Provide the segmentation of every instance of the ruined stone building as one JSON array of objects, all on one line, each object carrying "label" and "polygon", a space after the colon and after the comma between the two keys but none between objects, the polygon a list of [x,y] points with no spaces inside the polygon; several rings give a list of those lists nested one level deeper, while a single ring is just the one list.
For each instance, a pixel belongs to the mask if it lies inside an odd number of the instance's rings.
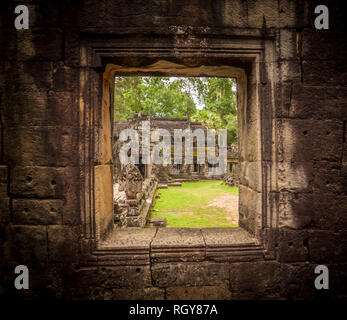
[{"label": "ruined stone building", "polygon": [[[161,165],[160,168],[155,168],[159,181],[165,183],[176,181],[195,181],[221,178],[221,174],[208,170],[209,164],[206,154],[207,143],[206,138],[206,133],[207,127],[198,122],[192,122],[188,119],[176,118],[152,118],[143,115],[135,116],[130,120],[123,122],[114,122],[113,149],[114,168],[116,177],[121,173],[121,165],[119,157],[119,153],[120,149],[124,143],[119,141],[119,134],[124,129],[134,129],[138,134],[140,143],[139,150],[139,164],[137,165],[141,173],[144,178],[148,177],[152,174],[153,164],[150,157],[148,164],[142,164],[142,151],[141,147],[142,135],[142,123],[147,120],[150,130],[151,135],[157,129],[166,129],[170,135],[169,137],[170,141],[171,155],[170,163]],[[191,140],[192,152],[192,164],[185,164],[185,145],[190,142],[185,141],[186,137],[179,138],[179,142],[182,148],[182,164],[174,164],[174,143],[175,129],[188,130],[192,132]],[[200,129],[204,132],[205,140],[203,150],[205,157],[203,165],[197,159],[198,153],[198,144],[197,139],[193,135],[196,129]],[[228,152],[228,163],[227,167],[231,172],[232,164],[238,164],[238,152],[234,145],[232,150],[230,145]],[[153,147],[156,143],[151,141],[150,152],[153,152]],[[218,152],[218,145],[216,145],[216,150],[212,150]]]},{"label": "ruined stone building", "polygon": [[[16,1],[3,0],[0,4],[0,296],[81,299],[310,299],[323,297],[346,298],[347,268],[347,107],[346,18],[342,0],[272,0],[110,1],[34,0],[26,2],[30,14],[29,29],[17,30],[14,25]],[[114,198],[121,192],[113,191],[114,166],[112,149],[114,78],[120,76],[140,75],[228,77],[237,79],[237,98],[239,129],[239,228],[208,229],[170,228],[116,228],[114,222]],[[30,290],[15,290],[15,268],[25,264],[30,272]],[[318,264],[329,268],[329,290],[316,290],[314,283]],[[329,29],[318,29],[316,5],[326,5],[329,10]],[[131,196],[136,184],[124,189]],[[154,182],[144,191],[153,192]],[[141,177],[136,174],[133,181],[141,181]]]},{"label": "ruined stone building", "polygon": [[[158,187],[163,188],[167,188],[167,186],[178,186],[185,181],[199,181],[217,179],[222,179],[224,176],[224,170],[220,173],[212,169],[210,164],[206,155],[207,147],[206,135],[207,127],[198,122],[191,122],[189,118],[152,118],[142,115],[135,115],[133,118],[122,122],[114,122],[113,129],[113,138],[112,147],[114,168],[113,187],[115,214],[115,221],[118,226],[139,227],[144,227],[149,217],[149,211],[154,200],[155,192]],[[154,164],[149,155],[147,163],[143,163],[144,155],[142,150],[143,130],[143,124],[145,121],[148,126],[149,139],[156,129],[166,129],[169,135],[167,139],[170,144],[170,163],[166,164]],[[131,129],[135,130],[138,136],[139,142],[137,153],[138,160],[135,165],[125,165],[121,163],[120,156],[120,150],[127,142],[120,140],[120,133],[125,129]],[[225,180],[229,185],[233,185],[237,184],[238,169],[238,149],[236,145],[230,145],[227,151],[227,166],[228,175],[232,173],[231,178]],[[175,139],[179,140],[182,158],[179,164],[174,162],[175,152]],[[186,144],[191,143],[192,163],[188,165],[185,161]],[[198,139],[193,136],[196,129],[200,129],[204,134],[204,144],[198,146]],[[190,130],[192,135],[187,134],[184,136],[175,138],[175,130],[179,129],[183,130]],[[204,159],[204,163],[198,162],[198,148],[203,148]],[[150,140],[149,154],[153,153],[153,148],[157,143]],[[218,145],[213,152],[218,154]]]}]

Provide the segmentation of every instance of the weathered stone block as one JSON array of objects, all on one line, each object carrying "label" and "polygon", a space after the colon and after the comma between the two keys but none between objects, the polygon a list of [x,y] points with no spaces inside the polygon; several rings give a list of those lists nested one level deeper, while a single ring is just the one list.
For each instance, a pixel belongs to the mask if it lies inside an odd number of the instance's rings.
[{"label": "weathered stone block", "polygon": [[204,240],[206,244],[206,249],[217,248],[224,248],[229,246],[242,245],[246,245],[246,244],[250,245],[256,243],[256,240],[247,232],[241,228],[205,228],[200,230],[203,236]]},{"label": "weathered stone block", "polygon": [[42,266],[47,264],[48,253],[47,250],[47,235],[46,226],[7,226],[5,236],[6,241],[4,244],[4,261],[27,265],[30,270],[30,266]]},{"label": "weathered stone block", "polygon": [[240,185],[239,188],[239,194],[240,200],[239,200],[242,205],[243,206],[247,207],[247,210],[260,217],[261,215],[261,193],[257,192],[257,191],[242,185]]},{"label": "weathered stone block", "polygon": [[0,58],[4,60],[29,61],[36,60],[56,61],[62,59],[62,48],[63,42],[62,31],[59,29],[50,28],[52,29],[30,29],[23,32],[14,31],[12,32],[8,32],[6,37],[7,41],[6,45],[0,54]]},{"label": "weathered stone block", "polygon": [[[79,112],[77,104],[75,100],[75,97],[73,93],[69,91],[52,91],[48,94],[47,101],[47,107],[48,111],[46,124],[52,123],[52,125],[57,124],[62,124],[66,126],[79,126]],[[69,88],[67,85],[66,89],[68,90]]]},{"label": "weathered stone block", "polygon": [[278,111],[279,116],[304,119],[306,118],[321,119],[325,120],[328,119],[342,119],[344,114],[344,109],[346,105],[344,97],[347,93],[347,89],[342,87],[326,87],[318,85],[311,86],[300,83],[290,83],[281,83],[281,101],[280,103],[281,107]]},{"label": "weathered stone block", "polygon": [[313,152],[313,159],[321,161],[323,160],[332,161],[340,161],[341,157],[343,140],[341,138],[343,135],[343,124],[341,120],[320,120],[316,122],[314,133],[315,133],[315,138],[312,142]]},{"label": "weathered stone block", "polygon": [[309,7],[308,3],[304,0],[299,0],[295,1],[291,0],[282,0],[278,3],[279,15],[279,27],[284,28],[288,27],[293,28],[291,27],[300,28],[307,26],[309,22],[309,18],[310,14]]},{"label": "weathered stone block", "polygon": [[76,87],[79,80],[78,73],[78,69],[72,68],[68,66],[66,66],[63,62],[59,62],[54,65],[53,72],[53,90],[57,91],[61,91],[65,92],[75,90]]},{"label": "weathered stone block", "polygon": [[170,287],[166,289],[166,296],[168,300],[229,300],[232,298],[231,293],[227,285],[221,285],[219,286],[197,286],[175,287]]},{"label": "weathered stone block", "polygon": [[299,62],[300,61],[290,60],[282,60],[284,61],[273,63],[269,63],[276,71],[277,69],[277,80],[282,82],[290,82],[288,81],[297,82],[301,82],[301,75],[302,77],[301,66]]},{"label": "weathered stone block", "polygon": [[346,185],[344,177],[341,175],[342,169],[341,164],[342,163],[338,162],[318,161],[314,163],[313,180],[313,186],[315,190],[319,190],[322,192],[336,193],[340,194],[346,191]]},{"label": "weathered stone block", "polygon": [[338,233],[336,233],[329,231],[311,231],[309,235],[309,252],[310,260],[314,262],[321,263],[339,263],[347,261],[347,235],[346,231],[342,231]]},{"label": "weathered stone block", "polygon": [[2,97],[2,103],[4,118],[7,127],[16,126],[21,126],[24,122],[26,126],[30,125],[46,125],[46,117],[48,113],[47,106],[47,95],[46,91],[17,92],[13,92],[7,91]]},{"label": "weathered stone block", "polygon": [[20,167],[18,166],[11,169],[11,174],[10,191],[13,196],[16,197],[48,198],[56,198],[63,197],[69,194],[77,194],[78,189],[79,173],[78,168],[68,167],[60,167],[56,168],[50,167]]},{"label": "weathered stone block", "polygon": [[303,61],[303,74],[304,84],[316,85],[320,85],[324,83],[326,87],[333,86],[345,86],[347,83],[347,65],[339,60],[325,60],[318,63],[315,61],[305,60],[307,61]]},{"label": "weathered stone block", "polygon": [[279,227],[287,227],[295,229],[299,229],[304,228],[311,225],[313,221],[313,217],[314,213],[312,205],[313,201],[313,197],[311,193],[297,193],[281,192],[278,199],[276,199],[278,205],[279,217]]},{"label": "weathered stone block", "polygon": [[280,29],[278,32],[278,38],[276,46],[277,46],[277,50],[279,58],[285,60],[293,60],[297,59],[297,33],[295,30],[289,29]]},{"label": "weathered stone block", "polygon": [[293,230],[285,228],[281,228],[280,231],[279,236],[278,259],[282,262],[289,262],[306,261],[308,258],[308,233],[305,231],[297,230]]},{"label": "weathered stone block", "polygon": [[42,90],[50,90],[52,86],[52,62],[48,62],[42,61],[38,62],[36,61],[24,62],[4,61],[0,66],[0,85],[4,88],[3,92],[9,91],[12,92],[25,92],[29,91],[33,94],[41,89]]},{"label": "weathered stone block", "polygon": [[334,193],[317,190],[313,190],[313,205],[314,213],[313,226],[321,230],[325,230],[336,231],[346,229],[347,221],[347,201],[346,197],[342,194],[338,195]]},{"label": "weathered stone block", "polygon": [[10,221],[10,198],[2,195],[0,193],[0,223],[9,223]]},{"label": "weathered stone block", "polygon": [[[314,136],[314,126],[313,121],[309,120],[291,120],[281,119],[276,122],[277,133],[280,138],[280,142],[278,146],[278,161],[286,161],[288,162],[293,161],[299,162],[300,161],[308,161],[312,160],[312,141],[315,137]],[[307,150],[303,153],[302,150]]]},{"label": "weathered stone block", "polygon": [[50,91],[47,95],[47,91],[32,90],[29,92],[25,91],[21,92],[8,92],[3,95],[2,104],[4,113],[4,118],[6,123],[6,127],[20,126],[24,123],[28,126],[53,126],[57,125],[66,126],[79,126],[78,115],[78,107],[73,104],[73,96],[71,92],[60,92]]},{"label": "weathered stone block", "polygon": [[0,183],[0,196],[3,197],[7,197],[8,195],[8,186],[6,182],[6,184],[4,183]]},{"label": "weathered stone block", "polygon": [[80,227],[61,226],[57,225],[58,226],[47,226],[48,248],[48,257],[49,261],[53,261],[60,262],[65,261],[71,263],[78,261],[79,245],[80,236],[81,232]]},{"label": "weathered stone block", "polygon": [[151,254],[151,258],[152,262],[189,261],[202,261],[205,257],[205,243],[200,229],[188,228],[159,228],[155,237],[151,244],[152,253]]},{"label": "weathered stone block", "polygon": [[240,165],[240,184],[247,186],[252,189],[260,192],[261,190],[261,163],[260,161],[254,162],[250,162],[243,161]]},{"label": "weathered stone block", "polygon": [[278,26],[279,22],[278,4],[274,4],[273,1],[268,0],[262,1],[251,0],[247,1],[248,8],[247,6],[248,19],[248,26],[252,28],[260,28],[264,27],[269,28]]},{"label": "weathered stone block", "polygon": [[259,205],[259,201],[261,198],[261,194],[249,188],[243,188],[240,194],[239,215],[239,226],[243,228],[252,235],[258,237],[261,226],[261,210]]},{"label": "weathered stone block", "polygon": [[33,165],[42,166],[77,166],[78,162],[78,158],[76,155],[78,148],[78,139],[79,133],[77,127],[38,127],[16,128],[6,128],[4,141],[5,157],[5,161],[12,165],[25,165],[29,166]]},{"label": "weathered stone block", "polygon": [[278,173],[278,180],[277,180],[279,191],[299,192],[310,192],[312,187],[312,176],[313,166],[311,162],[297,162],[291,163],[283,162],[281,163],[277,163]]},{"label": "weathered stone block", "polygon": [[280,287],[279,280],[280,282],[279,272],[278,272],[280,264],[272,261],[270,262],[256,262],[234,263],[230,264],[230,290],[233,299],[241,299],[248,298],[246,299],[265,298],[263,297],[272,298],[280,297]]},{"label": "weathered stone block", "polygon": [[59,17],[61,13],[61,7],[59,3],[52,2],[51,4],[45,3],[44,1],[40,1],[33,4],[26,4],[29,10],[30,24],[30,28],[39,27],[60,27],[60,21]]},{"label": "weathered stone block", "polygon": [[[281,263],[279,267],[279,282],[281,289],[281,296],[291,299],[312,299],[316,295],[319,290],[316,289],[314,285],[314,281],[317,275],[314,272],[314,268],[315,266],[307,262],[305,263],[295,263],[289,264]],[[324,289],[319,291],[325,291]]]},{"label": "weathered stone block", "polygon": [[4,165],[0,165],[0,184],[7,184],[8,182],[8,166]]},{"label": "weathered stone block", "polygon": [[162,248],[169,248],[174,246],[177,247],[188,247],[190,248],[195,247],[200,248],[206,246],[200,229],[186,228],[160,228],[150,246],[155,249]]},{"label": "weathered stone block", "polygon": [[325,60],[342,59],[342,60],[346,58],[346,49],[347,51],[346,37],[344,33],[327,31],[329,32],[317,32],[316,30],[307,28],[303,30],[302,55],[304,60]]},{"label": "weathered stone block", "polygon": [[83,268],[75,272],[73,279],[74,286],[81,288],[101,286],[108,289],[121,288],[141,289],[148,288],[152,287],[150,268],[149,266],[121,266],[117,267],[110,267],[88,268]]},{"label": "weathered stone block", "polygon": [[247,126],[240,126],[241,135],[240,152],[240,161],[258,162],[261,158],[261,154],[259,144],[260,139],[259,135],[258,126],[258,121],[247,122]]},{"label": "weathered stone block", "polygon": [[64,208],[64,200],[58,200],[18,199],[14,199],[12,203],[13,211],[13,224],[23,225],[27,224],[36,225],[62,224],[62,216]]},{"label": "weathered stone block", "polygon": [[190,262],[188,263],[165,263],[153,264],[152,269],[152,276],[154,285],[159,287],[182,286],[200,286],[220,284],[229,279],[228,270],[228,265],[224,263],[196,262]]},{"label": "weathered stone block", "polygon": [[149,252],[152,241],[157,232],[157,228],[132,228],[130,229],[114,229],[113,231],[106,240],[99,243],[98,248],[102,250],[111,248],[116,250],[120,250],[122,251],[128,249],[146,250]]},{"label": "weathered stone block", "polygon": [[226,1],[223,3],[224,7],[221,11],[222,19],[221,23],[226,27],[247,27],[247,3],[241,0],[237,0],[232,2]]}]

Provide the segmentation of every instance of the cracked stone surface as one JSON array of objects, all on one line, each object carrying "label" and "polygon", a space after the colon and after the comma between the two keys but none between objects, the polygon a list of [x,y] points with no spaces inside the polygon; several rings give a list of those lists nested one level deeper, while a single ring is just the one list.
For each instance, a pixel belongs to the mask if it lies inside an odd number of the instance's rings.
[{"label": "cracked stone surface", "polygon": [[115,228],[114,230],[108,239],[104,241],[99,245],[99,249],[146,249],[150,250],[150,244],[156,233],[157,228],[137,228],[133,227],[135,228],[119,229]]},{"label": "cracked stone surface", "polygon": [[152,243],[152,248],[158,248],[174,246],[183,247],[204,247],[205,243],[200,229],[186,228],[159,228],[158,232],[155,237]]},{"label": "cracked stone surface", "polygon": [[246,231],[240,228],[207,228],[201,230],[203,236],[207,247],[225,246],[234,245],[239,245],[252,244],[257,243],[255,238],[251,237],[251,235]]},{"label": "cracked stone surface", "polygon": [[240,228],[207,228],[203,229],[189,228],[158,228],[152,227],[150,228],[132,228],[120,229],[116,228],[109,237],[99,245],[99,249],[145,249],[155,248],[185,247],[198,248],[236,245],[257,244],[257,240],[249,235],[251,234]]}]

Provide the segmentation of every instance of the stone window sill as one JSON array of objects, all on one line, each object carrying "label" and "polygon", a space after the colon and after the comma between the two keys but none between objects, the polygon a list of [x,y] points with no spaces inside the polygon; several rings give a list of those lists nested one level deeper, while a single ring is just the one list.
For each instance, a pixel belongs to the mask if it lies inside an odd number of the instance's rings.
[{"label": "stone window sill", "polygon": [[254,238],[242,228],[208,228],[204,229],[186,228],[164,228],[153,227],[149,228],[129,228],[123,229],[115,228],[111,235],[104,241],[99,243],[97,248],[94,252],[95,257],[98,264],[119,265],[149,264],[152,262],[171,262],[202,261],[209,260],[222,262],[233,261],[247,261],[262,260],[264,256],[264,251],[258,240]]}]

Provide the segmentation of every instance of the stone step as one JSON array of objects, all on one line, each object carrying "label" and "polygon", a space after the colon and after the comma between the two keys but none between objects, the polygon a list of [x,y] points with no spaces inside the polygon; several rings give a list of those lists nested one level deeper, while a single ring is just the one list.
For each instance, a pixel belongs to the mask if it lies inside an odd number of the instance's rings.
[{"label": "stone step", "polygon": [[155,227],[165,227],[167,223],[166,218],[164,217],[152,217],[149,221],[149,225]]},{"label": "stone step", "polygon": [[172,182],[168,183],[168,186],[182,186],[182,183],[180,182]]}]

